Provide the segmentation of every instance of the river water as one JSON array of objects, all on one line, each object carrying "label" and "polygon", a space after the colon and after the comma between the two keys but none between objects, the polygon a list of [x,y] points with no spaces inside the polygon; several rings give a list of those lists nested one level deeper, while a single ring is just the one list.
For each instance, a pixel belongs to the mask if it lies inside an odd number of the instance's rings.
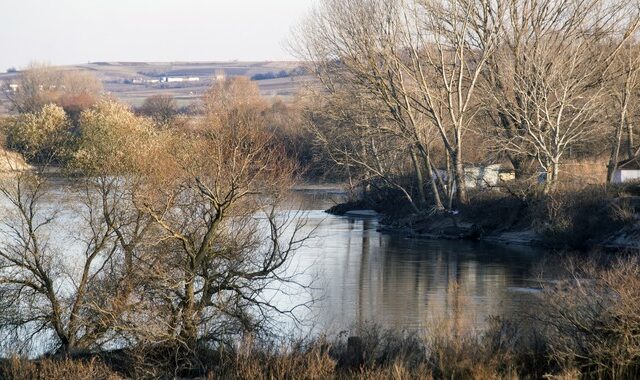
[{"label": "river water", "polygon": [[421,329],[436,320],[452,318],[463,320],[481,328],[489,316],[508,316],[525,312],[529,304],[535,297],[543,255],[541,251],[525,247],[508,247],[479,242],[411,239],[377,231],[378,222],[377,218],[359,218],[330,215],[322,211],[341,199],[337,192],[312,190],[297,192],[296,201],[301,209],[306,210],[307,230],[314,230],[313,237],[295,254],[290,270],[304,270],[306,278],[314,281],[310,295],[287,295],[284,302],[290,304],[302,303],[310,297],[315,300],[304,316],[308,329],[321,332],[347,330],[364,323],[375,323],[384,327],[405,330]]},{"label": "river water", "polygon": [[[449,319],[461,320],[481,329],[489,316],[507,316],[523,313],[534,299],[544,252],[526,247],[507,247],[478,242],[410,239],[397,235],[377,232],[378,222],[376,217],[362,218],[330,215],[322,211],[345,199],[340,190],[316,189],[296,191],[284,212],[293,212],[307,221],[301,234],[312,233],[311,238],[295,252],[285,274],[293,276],[299,283],[311,286],[303,291],[275,291],[269,299],[283,309],[305,304],[305,308],[296,308],[297,323],[284,317],[281,326],[283,333],[307,336],[323,333],[334,334],[368,323],[401,330],[420,330],[430,325],[434,320]],[[66,187],[61,185],[52,193],[45,206],[62,210],[58,223],[51,227],[66,230],[75,223],[70,210],[78,206],[74,200],[68,198]],[[57,232],[49,244],[56,245],[68,255],[67,260],[73,261],[73,254],[80,254],[72,237]]]}]

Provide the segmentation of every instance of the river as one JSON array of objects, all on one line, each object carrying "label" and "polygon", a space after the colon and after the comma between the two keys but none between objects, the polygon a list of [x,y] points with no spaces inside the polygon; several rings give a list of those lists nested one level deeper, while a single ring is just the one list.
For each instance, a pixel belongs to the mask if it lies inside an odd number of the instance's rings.
[{"label": "river", "polygon": [[[524,247],[507,247],[477,242],[410,239],[402,236],[377,232],[378,218],[362,218],[330,215],[322,211],[343,200],[345,195],[337,189],[317,188],[295,192],[283,211],[306,219],[302,234],[311,233],[311,238],[295,252],[282,277],[292,276],[302,284],[311,285],[303,291],[274,291],[268,300],[285,310],[303,304],[308,306],[296,309],[297,322],[286,316],[276,322],[285,334],[306,336],[327,333],[331,335],[368,323],[401,330],[420,330],[441,319],[461,321],[481,329],[489,316],[506,316],[523,313],[535,297],[539,271],[544,256],[542,251]],[[60,209],[59,220],[50,227],[64,232],[77,223],[71,210],[80,205],[68,196],[66,185],[60,184],[49,194],[44,208]],[[82,254],[72,229],[66,233],[56,232],[49,243],[64,254],[72,271],[75,255]]]},{"label": "river", "polygon": [[384,327],[406,330],[422,329],[436,319],[453,318],[467,322],[476,327],[482,327],[489,316],[506,316],[524,312],[535,295],[544,254],[540,250],[516,246],[508,247],[479,242],[411,239],[402,236],[377,232],[378,218],[362,218],[330,215],[323,211],[341,198],[336,191],[316,190],[298,191],[295,198],[299,208],[306,210],[307,231],[313,230],[313,236],[294,256],[290,271],[304,271],[307,280],[314,280],[310,295],[281,295],[281,302],[290,305],[307,301],[310,296],[315,301],[304,317],[307,330],[336,332],[349,329],[364,323],[374,323]]}]

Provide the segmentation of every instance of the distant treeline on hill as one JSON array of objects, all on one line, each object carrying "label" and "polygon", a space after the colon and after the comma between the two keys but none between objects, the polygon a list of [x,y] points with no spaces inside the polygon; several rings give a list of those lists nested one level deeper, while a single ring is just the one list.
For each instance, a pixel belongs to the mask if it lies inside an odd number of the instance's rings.
[{"label": "distant treeline on hill", "polygon": [[273,71],[265,73],[259,73],[251,76],[251,80],[257,81],[264,80],[289,77],[300,76],[308,74],[307,68],[302,67],[297,67],[289,71],[283,70],[277,72],[273,72]]}]

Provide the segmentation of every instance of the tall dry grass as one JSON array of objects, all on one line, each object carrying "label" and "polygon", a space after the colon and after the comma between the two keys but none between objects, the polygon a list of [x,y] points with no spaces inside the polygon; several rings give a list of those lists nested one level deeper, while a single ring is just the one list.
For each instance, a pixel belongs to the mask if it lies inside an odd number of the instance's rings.
[{"label": "tall dry grass", "polygon": [[63,360],[45,359],[34,361],[23,359],[17,357],[13,357],[0,362],[0,379],[25,380],[61,380],[65,379],[84,380],[119,380],[124,378],[97,359],[87,360],[89,361],[67,359]]}]

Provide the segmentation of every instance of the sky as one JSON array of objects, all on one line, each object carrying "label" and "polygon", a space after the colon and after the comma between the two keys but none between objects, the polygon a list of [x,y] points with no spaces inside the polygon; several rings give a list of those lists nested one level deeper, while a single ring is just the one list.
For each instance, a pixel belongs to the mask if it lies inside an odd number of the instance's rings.
[{"label": "sky", "polygon": [[292,28],[299,24],[316,0],[0,0],[1,19],[0,24],[0,72],[12,67],[23,68],[31,62],[40,62],[54,65],[73,64],[102,61],[228,61],[233,60],[254,61],[295,59],[286,48]]}]

